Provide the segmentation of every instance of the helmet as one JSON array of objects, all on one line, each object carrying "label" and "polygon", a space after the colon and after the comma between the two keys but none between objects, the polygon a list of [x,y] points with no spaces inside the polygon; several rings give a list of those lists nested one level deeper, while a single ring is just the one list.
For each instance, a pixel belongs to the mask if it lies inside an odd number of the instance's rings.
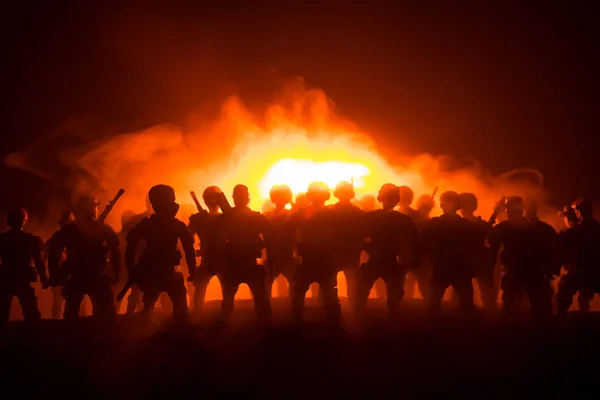
[{"label": "helmet", "polygon": [[401,203],[409,206],[412,204],[414,197],[414,193],[412,189],[410,187],[406,186],[400,186],[399,189],[400,201]]},{"label": "helmet", "polygon": [[86,214],[95,218],[97,217],[97,208],[100,204],[95,196],[87,195],[83,195],[77,199],[75,210],[75,214],[80,214],[78,215]]},{"label": "helmet", "polygon": [[24,208],[18,208],[10,211],[7,215],[7,225],[12,228],[22,228],[26,223],[28,219],[28,211]]},{"label": "helmet", "polygon": [[321,182],[312,182],[308,187],[306,194],[307,199],[314,204],[324,203],[330,199],[330,189],[325,183]]},{"label": "helmet", "polygon": [[222,192],[220,188],[216,186],[208,186],[204,191],[202,197],[206,205],[210,207],[210,206],[214,206],[218,205],[218,197]]},{"label": "helmet", "polygon": [[400,201],[400,192],[399,187],[391,183],[387,183],[382,186],[379,191],[377,198],[378,201],[382,203],[384,202],[388,202],[396,204]]},{"label": "helmet", "polygon": [[474,212],[478,207],[478,200],[475,194],[467,192],[466,193],[462,193],[458,196],[460,196],[460,208],[464,210]]},{"label": "helmet", "polygon": [[524,206],[524,201],[522,197],[518,196],[511,196],[506,199],[506,209],[523,208]]},{"label": "helmet", "polygon": [[150,204],[155,208],[158,204],[158,206],[176,202],[176,197],[175,190],[170,186],[162,184],[153,186],[149,191],[148,197]]},{"label": "helmet", "polygon": [[334,196],[340,200],[345,200],[343,199],[349,200],[355,197],[354,187],[352,183],[345,181],[341,181],[343,182],[338,183],[334,191]]},{"label": "helmet", "polygon": [[445,191],[440,197],[440,206],[444,212],[453,210],[456,211],[460,208],[460,197],[458,193],[454,191]]},{"label": "helmet", "polygon": [[247,186],[240,184],[239,184],[234,187],[232,197],[236,198],[237,197],[249,197],[249,190]]},{"label": "helmet", "polygon": [[364,195],[360,200],[359,202],[360,206],[363,211],[371,211],[377,208],[376,203],[377,201],[375,196],[369,195]]},{"label": "helmet", "polygon": [[270,190],[270,197],[271,201],[275,204],[289,204],[292,200],[293,194],[289,186],[285,185],[274,185]]},{"label": "helmet", "polygon": [[297,210],[306,207],[310,205],[310,203],[306,195],[306,193],[298,193],[295,200],[294,206],[293,208]]}]

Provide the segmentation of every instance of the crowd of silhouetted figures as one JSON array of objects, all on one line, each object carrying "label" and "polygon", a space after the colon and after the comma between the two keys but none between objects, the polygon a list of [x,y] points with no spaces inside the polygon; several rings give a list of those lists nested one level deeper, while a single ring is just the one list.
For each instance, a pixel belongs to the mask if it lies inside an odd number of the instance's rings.
[{"label": "crowd of silhouetted figures", "polygon": [[[580,310],[587,311],[595,294],[600,292],[600,225],[593,217],[593,203],[583,198],[564,210],[565,228],[559,232],[538,218],[536,202],[516,196],[501,199],[489,220],[476,216],[477,197],[471,193],[443,192],[439,198],[441,216],[429,217],[434,205],[433,196],[416,210],[412,208],[413,192],[409,187],[384,184],[372,202],[356,202],[353,184],[342,182],[332,191],[338,202],[328,206],[332,192],[324,183],[314,182],[292,204],[293,194],[287,185],[276,185],[269,194],[275,209],[262,213],[250,210],[248,187],[238,184],[233,191],[233,207],[218,186],[207,187],[201,196],[205,206],[193,195],[198,210],[186,223],[176,218],[179,210],[173,187],[157,184],[148,191],[146,213],[124,213],[119,235],[104,220],[124,191],[120,191],[99,215],[99,203],[94,196],[81,196],[59,222],[59,228],[45,244],[40,237],[23,230],[28,218],[26,209],[11,210],[7,215],[8,230],[0,235],[0,327],[8,323],[12,300],[18,298],[25,320],[34,321],[41,317],[33,284],[39,280],[43,289],[51,289],[55,303],[53,317],[64,307],[64,320],[78,319],[85,295],[92,301],[94,318],[105,325],[117,322],[117,304],[126,299],[127,314],[139,314],[141,319],[150,318],[160,297],[166,293],[171,302],[175,323],[187,323],[191,312],[201,314],[208,284],[216,275],[222,291],[221,322],[230,320],[239,286],[244,283],[251,289],[257,321],[268,325],[271,318],[271,296],[274,282],[288,281],[291,319],[302,321],[306,294],[317,283],[320,303],[328,320],[336,323],[342,315],[337,286],[338,273],[343,272],[347,285],[349,317],[359,319],[367,313],[366,304],[373,287],[383,281],[390,319],[399,316],[406,289],[412,291],[416,283],[432,318],[440,313],[445,292],[450,288],[463,315],[471,319],[481,312],[474,304],[474,284],[479,290],[484,311],[499,308],[498,297],[501,290],[501,309],[509,316],[519,310],[526,297],[533,317],[546,318],[567,313],[577,293]],[[188,305],[188,286],[194,289]],[[495,221],[505,212],[502,222]],[[181,266],[188,268],[185,277]],[[552,283],[559,276],[558,286]]]}]

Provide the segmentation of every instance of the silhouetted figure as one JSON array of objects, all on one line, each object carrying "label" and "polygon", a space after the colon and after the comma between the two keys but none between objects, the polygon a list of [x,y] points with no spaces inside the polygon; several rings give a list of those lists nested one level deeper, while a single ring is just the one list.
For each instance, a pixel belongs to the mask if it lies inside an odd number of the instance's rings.
[{"label": "silhouetted figure", "polygon": [[[418,230],[422,231],[429,220],[429,213],[433,207],[433,200],[427,195],[421,197],[418,210],[412,209],[412,205],[414,198],[414,193],[412,189],[407,186],[400,186],[400,201],[398,204],[398,211],[410,217],[414,222]],[[431,269],[427,259],[422,258],[419,265],[415,265],[407,274],[405,288],[407,298],[415,298],[415,286],[417,286],[424,300],[427,300],[429,289],[429,285],[431,273]],[[423,216],[421,213],[421,208],[424,212]]]},{"label": "silhouetted figure", "polygon": [[[297,193],[295,201],[292,205],[292,212],[295,212],[303,208],[305,208],[311,205],[310,201],[306,198],[306,193]],[[320,291],[318,283],[312,283],[310,289],[312,298],[317,299],[322,303],[322,299],[320,296]],[[301,264],[301,259],[296,252],[295,257],[296,261],[296,265]]]},{"label": "silhouetted figure", "polygon": [[489,222],[474,214],[478,207],[478,200],[474,193],[460,193],[460,209],[462,217],[473,224],[475,239],[472,255],[476,271],[476,278],[481,294],[482,303],[486,309],[496,309],[498,290],[495,285],[494,276],[495,263],[490,256],[489,249],[486,245],[486,241],[492,229],[493,225]]},{"label": "silhouetted figure", "polygon": [[528,295],[531,311],[536,316],[544,316],[551,315],[552,311],[551,299],[552,295],[552,289],[546,276],[551,262],[556,233],[551,227],[535,223],[530,223],[524,216],[524,200],[516,195],[507,199],[506,208],[508,219],[494,226],[488,240],[490,245],[490,251],[493,261],[497,258],[502,245],[504,249],[500,255],[500,262],[504,269],[502,280],[502,303],[503,309],[508,315],[513,314],[520,298],[523,288]]},{"label": "silhouetted figure", "polygon": [[[288,285],[291,286],[296,264],[293,254],[284,248],[283,237],[283,227],[286,220],[290,217],[291,212],[285,208],[292,200],[292,190],[286,185],[277,185],[270,189],[270,199],[275,205],[275,209],[264,214],[270,224],[271,234],[271,240],[267,247],[267,257],[265,265],[267,274],[267,290],[271,298],[273,282],[277,282],[278,292],[281,297],[283,292],[289,292],[286,288],[284,279],[287,280]],[[284,278],[280,279],[280,275]]]},{"label": "silhouetted figure", "polygon": [[[153,211],[150,203],[148,197],[146,197],[146,210],[142,213],[126,216],[124,215],[122,219],[122,228],[121,232],[122,242],[126,247],[126,238],[130,231],[144,219],[152,215]],[[142,309],[142,293],[138,285],[134,284],[131,288],[127,300],[126,315],[133,315]],[[139,259],[142,255],[145,247],[145,243],[141,243],[137,249],[136,259]],[[128,276],[132,271],[126,271]],[[125,258],[125,251],[123,251],[123,258]]]},{"label": "silhouetted figure", "polygon": [[359,284],[357,309],[359,317],[367,303],[370,291],[376,281],[381,278],[385,283],[387,291],[387,304],[390,316],[394,317],[398,315],[400,303],[404,296],[404,282],[408,265],[413,262],[417,236],[418,232],[411,218],[393,209],[400,199],[399,187],[392,184],[384,184],[380,190],[377,199],[383,206],[383,210],[377,210],[367,213],[363,218],[364,231],[367,242],[366,248],[369,255],[369,261],[360,266]]},{"label": "silhouetted figure", "polygon": [[[94,196],[82,196],[77,202],[74,212],[75,221],[67,224],[54,234],[50,241],[48,257],[48,263],[51,284],[55,275],[61,275],[61,269],[67,268],[68,277],[63,292],[65,303],[64,318],[71,320],[78,318],[81,304],[85,295],[89,296],[93,305],[93,315],[106,322],[116,322],[116,311],[113,292],[111,286],[117,283],[121,265],[118,236],[110,226],[98,221],[98,202]],[[66,261],[59,266],[61,258],[66,251]]]},{"label": "silhouetted figure", "polygon": [[[51,317],[54,319],[58,319],[62,318],[63,307],[64,303],[64,299],[62,293],[63,286],[51,286],[50,288],[52,296]],[[71,211],[69,211],[62,214],[60,220],[58,221],[59,229],[72,222],[73,220],[73,215]],[[48,241],[45,245],[44,257],[46,262],[47,262],[49,247],[50,249],[50,242]],[[64,262],[66,258],[64,254],[60,262]],[[82,307],[83,305],[86,303],[82,303]]]},{"label": "silhouetted figure", "polygon": [[27,211],[21,208],[8,212],[7,219],[8,231],[0,234],[0,258],[2,262],[0,266],[0,330],[9,320],[13,296],[19,300],[25,320],[30,321],[40,320],[41,316],[34,289],[31,285],[39,276],[42,287],[47,287],[48,283],[46,268],[42,258],[43,243],[40,237],[22,231],[28,219]]},{"label": "silhouetted figure", "polygon": [[225,256],[226,236],[223,227],[223,215],[220,211],[219,203],[223,192],[216,186],[208,186],[203,193],[203,200],[209,211],[203,210],[191,216],[188,226],[192,232],[197,235],[200,241],[200,253],[201,261],[194,278],[193,311],[200,312],[203,306],[208,285],[213,277],[217,275],[222,287],[221,277],[225,264]]},{"label": "silhouetted figure", "polygon": [[221,315],[224,321],[229,321],[234,308],[234,300],[240,284],[245,283],[249,286],[253,296],[256,315],[259,321],[264,323],[269,321],[271,316],[271,307],[266,286],[267,279],[264,268],[256,262],[262,257],[262,251],[265,247],[265,239],[268,243],[269,226],[265,217],[259,213],[251,210],[248,206],[250,199],[248,188],[243,185],[235,185],[233,192],[234,207],[223,214],[223,227],[227,240],[225,254],[225,268],[222,275],[223,299],[221,311]]},{"label": "silhouetted figure", "polygon": [[[373,211],[377,209],[377,200],[375,196],[369,195],[364,195],[359,201],[359,205],[361,209],[365,212],[369,212]],[[374,287],[377,298],[383,299],[387,297],[387,290],[385,282],[381,279],[379,279],[374,283]],[[368,260],[368,255],[364,250],[361,254],[361,264],[365,264]]]},{"label": "silhouetted figure", "polygon": [[[196,269],[196,262],[193,236],[184,223],[175,217],[179,209],[176,199],[174,188],[166,185],[156,185],[151,188],[148,194],[149,201],[154,211],[153,215],[146,217],[133,228],[127,236],[126,257],[126,264],[128,270],[143,293],[143,307],[142,314],[149,318],[152,314],[161,293],[167,293],[173,306],[173,319],[179,323],[186,322],[188,318],[187,291],[185,285],[183,274],[175,269],[181,262],[181,254],[177,248],[179,240],[184,251],[190,279],[193,279]],[[146,246],[140,258],[137,260],[137,247],[143,240]]]},{"label": "silhouetted figure", "polygon": [[473,292],[472,279],[475,274],[471,256],[474,246],[475,236],[472,224],[457,214],[460,206],[460,198],[457,192],[449,191],[442,194],[440,198],[440,205],[444,215],[432,218],[421,233],[422,243],[432,256],[432,271],[429,307],[430,313],[437,314],[441,307],[442,299],[447,288],[451,286],[456,292],[461,309],[468,315],[473,315],[475,308],[473,300]]},{"label": "silhouetted figure", "polygon": [[562,315],[567,313],[572,303],[574,295],[579,292],[578,299],[580,311],[588,311],[594,294],[600,293],[600,223],[593,217],[594,209],[593,204],[587,200],[581,200],[575,204],[575,209],[579,215],[580,221],[565,231],[560,235],[569,256],[567,261],[570,265],[566,273],[561,277],[556,298],[557,306],[557,312]]},{"label": "silhouetted figure", "polygon": [[329,187],[321,182],[316,182],[309,185],[307,197],[311,203],[310,207],[303,208],[293,213],[284,226],[284,235],[287,243],[292,243],[295,235],[299,234],[300,241],[297,246],[297,251],[302,260],[296,271],[294,278],[291,292],[292,316],[295,321],[301,320],[303,312],[305,296],[311,284],[315,282],[319,284],[322,300],[328,319],[335,321],[339,320],[341,313],[337,287],[337,272],[335,260],[336,232],[335,224],[336,216],[333,210],[324,205],[330,197]]},{"label": "silhouetted figure", "polygon": [[337,241],[335,259],[338,271],[343,271],[346,280],[348,304],[353,311],[355,309],[358,295],[360,256],[364,246],[364,234],[362,222],[365,213],[357,206],[352,203],[355,196],[354,188],[351,183],[343,181],[338,184],[335,189],[334,195],[339,201],[331,207],[335,213],[337,230],[336,237]]}]

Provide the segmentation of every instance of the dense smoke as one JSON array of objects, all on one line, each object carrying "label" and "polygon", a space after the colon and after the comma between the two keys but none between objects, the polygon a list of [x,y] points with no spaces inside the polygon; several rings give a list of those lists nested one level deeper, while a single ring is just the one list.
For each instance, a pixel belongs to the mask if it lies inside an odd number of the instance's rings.
[{"label": "dense smoke", "polygon": [[[24,151],[8,156],[5,162],[11,167],[24,169],[70,189],[70,200],[81,193],[94,193],[105,203],[122,187],[127,191],[107,221],[119,230],[121,215],[127,210],[141,212],[145,210],[145,197],[149,186],[160,183],[168,183],[174,186],[183,205],[180,217],[185,221],[192,210],[189,190],[200,192],[208,185],[219,185],[228,195],[235,184],[243,183],[249,186],[253,200],[252,206],[258,210],[266,200],[265,190],[260,181],[271,165],[284,158],[309,159],[318,162],[335,160],[364,163],[370,171],[362,187],[357,187],[357,195],[375,194],[380,185],[389,182],[410,185],[415,190],[415,201],[422,195],[431,193],[438,186],[438,195],[447,190],[476,192],[480,200],[480,213],[486,218],[501,196],[515,194],[536,198],[543,202],[541,175],[523,171],[522,176],[534,176],[534,181],[490,176],[479,162],[456,160],[449,156],[437,157],[425,154],[412,157],[402,153],[402,149],[377,149],[376,141],[352,122],[338,115],[333,104],[321,90],[307,88],[302,80],[298,79],[286,87],[275,101],[258,112],[251,112],[238,97],[231,97],[224,101],[218,114],[212,119],[198,121],[185,128],[169,125],[159,125],[140,131],[110,135],[105,132],[78,134],[78,141],[67,142],[58,134]],[[48,218],[55,222],[60,215],[60,206],[53,206]],[[43,160],[37,156],[41,148],[57,150]],[[541,211],[549,217],[556,213],[543,207]],[[70,132],[78,128],[71,126]]]}]

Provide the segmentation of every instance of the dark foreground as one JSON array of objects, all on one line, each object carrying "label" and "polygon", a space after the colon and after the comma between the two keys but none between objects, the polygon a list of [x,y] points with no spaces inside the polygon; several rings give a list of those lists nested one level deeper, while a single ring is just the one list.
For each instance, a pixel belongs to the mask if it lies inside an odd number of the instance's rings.
[{"label": "dark foreground", "polygon": [[[236,302],[236,321],[228,328],[219,327],[214,320],[219,304],[209,302],[206,319],[184,329],[173,327],[166,320],[143,328],[133,320],[122,319],[114,332],[99,330],[88,318],[76,326],[67,326],[61,321],[45,320],[38,326],[28,327],[22,322],[11,323],[0,335],[0,379],[7,398],[37,395],[62,399],[129,398],[213,398],[234,395],[246,398],[355,398],[359,396],[419,398],[438,396],[457,398],[513,398],[527,395],[546,398],[571,397],[587,397],[596,391],[600,370],[600,314],[570,314],[568,319],[538,326],[525,318],[517,322],[505,323],[499,315],[485,315],[479,324],[465,324],[451,312],[436,325],[426,321],[419,303],[405,303],[403,319],[395,324],[386,321],[384,304],[375,300],[369,305],[375,316],[360,328],[345,321],[342,328],[311,321],[300,327],[285,322],[286,301],[275,302],[276,319],[272,328],[262,329],[254,325],[250,301]],[[309,320],[319,321],[318,309],[314,306],[309,309]]]}]

